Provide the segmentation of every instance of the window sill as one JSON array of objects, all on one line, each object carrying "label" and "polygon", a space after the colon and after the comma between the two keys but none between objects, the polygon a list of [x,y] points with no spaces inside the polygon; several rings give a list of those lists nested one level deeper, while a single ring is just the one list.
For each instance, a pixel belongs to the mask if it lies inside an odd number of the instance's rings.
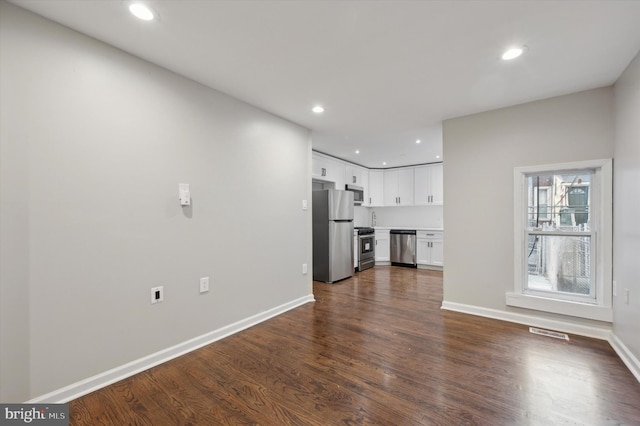
[{"label": "window sill", "polygon": [[506,305],[516,307],[571,316],[576,317],[608,322],[612,322],[613,318],[613,311],[610,306],[606,306],[569,301],[555,299],[518,293],[506,292]]}]

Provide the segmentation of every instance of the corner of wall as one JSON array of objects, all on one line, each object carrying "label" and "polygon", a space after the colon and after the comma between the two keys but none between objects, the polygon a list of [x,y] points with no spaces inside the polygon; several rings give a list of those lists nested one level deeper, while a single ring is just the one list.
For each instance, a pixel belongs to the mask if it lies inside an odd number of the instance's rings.
[{"label": "corner of wall", "polygon": [[[640,355],[640,283],[638,276],[637,260],[640,255],[640,246],[638,238],[640,234],[640,210],[638,182],[640,182],[640,122],[638,118],[640,114],[640,51],[622,74],[614,86],[615,135],[614,146],[614,197],[613,278],[617,285],[617,296],[613,297],[614,320],[613,327],[615,338],[612,344],[622,348],[622,360],[634,371],[630,365],[635,365],[635,375],[639,371],[638,362]],[[624,293],[626,288],[629,292],[628,300]]]},{"label": "corner of wall", "polygon": [[[27,172],[28,164],[28,145],[17,141],[6,124],[10,122],[11,106],[9,99],[11,90],[6,79],[2,77],[0,91],[0,128],[0,206],[0,379],[0,402],[21,402],[28,399],[30,391],[29,295],[28,232],[28,196],[24,186],[28,184]],[[9,30],[15,24],[9,15],[20,8],[0,0],[0,73],[4,77],[10,70]]]}]

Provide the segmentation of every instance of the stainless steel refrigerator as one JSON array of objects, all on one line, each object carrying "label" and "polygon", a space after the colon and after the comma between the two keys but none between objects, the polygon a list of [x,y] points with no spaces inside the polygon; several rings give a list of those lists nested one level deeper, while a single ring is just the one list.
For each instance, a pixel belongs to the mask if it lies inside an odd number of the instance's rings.
[{"label": "stainless steel refrigerator", "polygon": [[313,280],[331,283],[353,276],[354,271],[353,230],[354,202],[353,193],[349,191],[329,189],[331,190],[314,191],[312,201],[313,231]]}]

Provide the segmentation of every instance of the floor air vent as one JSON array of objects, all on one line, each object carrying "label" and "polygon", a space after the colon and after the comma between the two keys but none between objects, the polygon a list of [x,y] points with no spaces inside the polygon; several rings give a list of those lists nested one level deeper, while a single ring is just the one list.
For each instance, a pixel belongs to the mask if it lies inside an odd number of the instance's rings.
[{"label": "floor air vent", "polygon": [[529,330],[531,333],[558,339],[561,339],[569,341],[569,338],[567,334],[548,330],[531,327],[530,326]]}]

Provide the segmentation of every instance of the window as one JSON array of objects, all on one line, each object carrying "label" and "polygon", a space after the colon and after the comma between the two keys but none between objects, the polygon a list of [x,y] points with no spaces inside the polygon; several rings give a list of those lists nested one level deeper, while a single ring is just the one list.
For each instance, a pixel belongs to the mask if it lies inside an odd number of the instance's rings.
[{"label": "window", "polygon": [[515,283],[513,292],[507,293],[507,305],[607,321],[612,321],[611,300],[611,247],[612,243],[611,160],[599,160],[586,162],[515,168],[514,172],[515,204]]},{"label": "window", "polygon": [[595,297],[592,269],[592,262],[598,260],[591,255],[595,235],[590,225],[593,218],[587,194],[595,173],[594,169],[584,169],[564,172],[544,173],[526,173],[527,197],[527,217],[524,231],[526,236],[528,254],[527,259],[528,267],[525,289],[530,293],[554,293],[552,297],[563,299],[592,302]]}]

